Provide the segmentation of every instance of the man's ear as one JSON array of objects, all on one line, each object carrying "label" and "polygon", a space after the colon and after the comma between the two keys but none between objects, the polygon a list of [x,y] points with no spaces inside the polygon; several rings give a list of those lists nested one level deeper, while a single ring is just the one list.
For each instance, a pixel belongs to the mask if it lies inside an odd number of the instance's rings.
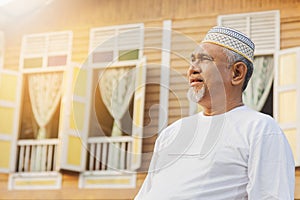
[{"label": "man's ear", "polygon": [[243,85],[244,81],[247,71],[247,65],[246,67],[245,63],[241,62],[238,62],[234,64],[231,69],[232,69],[232,77],[231,82],[233,86]]}]

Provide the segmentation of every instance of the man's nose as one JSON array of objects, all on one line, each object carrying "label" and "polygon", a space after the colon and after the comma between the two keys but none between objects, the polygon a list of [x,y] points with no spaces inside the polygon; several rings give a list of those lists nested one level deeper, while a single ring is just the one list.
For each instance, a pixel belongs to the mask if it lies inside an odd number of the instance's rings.
[{"label": "man's nose", "polygon": [[201,70],[200,66],[199,66],[193,62],[192,61],[188,70],[187,75],[190,76],[193,74],[200,74],[201,72]]}]

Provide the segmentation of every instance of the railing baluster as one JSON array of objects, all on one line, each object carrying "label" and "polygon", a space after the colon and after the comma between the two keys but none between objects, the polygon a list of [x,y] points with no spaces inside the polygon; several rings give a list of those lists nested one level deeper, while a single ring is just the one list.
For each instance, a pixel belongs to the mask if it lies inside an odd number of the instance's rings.
[{"label": "railing baluster", "polygon": [[31,146],[30,162],[30,172],[35,171],[36,171],[36,164],[35,166],[36,162],[35,164],[36,157],[35,159],[36,155],[36,146],[34,145]]},{"label": "railing baluster", "polygon": [[55,145],[49,145],[48,147],[47,160],[47,164],[46,171],[51,171],[52,169],[52,162],[53,150],[53,146]]},{"label": "railing baluster", "polygon": [[103,143],[102,148],[102,154],[101,159],[102,157],[101,162],[101,170],[106,170],[107,160],[106,162],[107,158],[107,144],[110,144],[108,143]]},{"label": "railing baluster", "polygon": [[91,143],[93,144],[90,144],[90,149],[89,156],[90,154],[89,161],[89,170],[92,171],[94,167],[94,163],[95,151],[95,143]]},{"label": "railing baluster", "polygon": [[42,152],[41,156],[42,154],[41,162],[41,166],[40,171],[44,172],[46,170],[46,166],[47,154],[47,147],[46,149],[47,145],[42,145],[41,149],[42,147]]},{"label": "railing baluster", "polygon": [[101,155],[101,143],[97,143],[96,146],[96,163],[95,170],[99,170],[100,169],[100,165],[101,159],[100,161],[101,157],[100,159]]},{"label": "railing baluster", "polygon": [[121,142],[120,155],[121,153],[120,158],[120,169],[124,169],[125,165],[125,152],[126,154],[125,146],[126,142]]},{"label": "railing baluster", "polygon": [[30,165],[30,148],[32,148],[28,145],[25,145],[25,160],[24,164],[25,162],[24,167],[24,171],[27,172],[28,172],[30,168],[29,169]]},{"label": "railing baluster", "polygon": [[56,165],[56,161],[58,152],[58,148],[57,144],[54,144],[53,147],[54,147],[53,152],[52,167],[52,171],[57,171],[58,169]]},{"label": "railing baluster", "polygon": [[132,160],[131,155],[133,154],[132,151],[132,142],[128,142],[128,146],[126,159],[127,163],[126,169],[129,170],[131,169],[131,158]]},{"label": "railing baluster", "polygon": [[23,170],[23,166],[24,162],[23,164],[24,160],[24,146],[20,146],[19,160],[18,167],[18,172],[22,172]]},{"label": "railing baluster", "polygon": [[37,144],[33,146],[35,147],[35,160],[34,164],[35,162],[35,167],[34,171],[40,171],[41,169],[42,149],[41,145]]}]

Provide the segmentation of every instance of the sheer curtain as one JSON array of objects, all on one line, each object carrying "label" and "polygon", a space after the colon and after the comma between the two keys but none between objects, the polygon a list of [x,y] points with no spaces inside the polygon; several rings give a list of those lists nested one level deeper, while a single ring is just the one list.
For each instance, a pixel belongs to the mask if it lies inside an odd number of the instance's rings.
[{"label": "sheer curtain", "polygon": [[41,73],[31,74],[28,76],[29,94],[33,113],[36,120],[38,124],[39,128],[37,139],[45,139],[47,135],[46,130],[46,126],[51,119],[60,102],[62,85],[63,76],[62,72],[52,72],[50,73]]},{"label": "sheer curtain", "polygon": [[[122,134],[121,124],[121,120],[125,113],[129,111],[129,104],[132,96],[134,92],[135,83],[135,79],[134,70],[132,70],[132,67],[119,67],[117,68],[112,68],[106,69],[103,73],[101,78],[99,82],[99,88],[101,92],[101,96],[105,105],[110,113],[114,120],[111,136],[121,136]],[[111,168],[115,169],[119,168],[120,156],[120,147],[118,143],[114,144],[110,144],[109,148],[108,165]]]},{"label": "sheer curtain", "polygon": [[122,134],[120,121],[124,115],[126,111],[128,111],[129,104],[134,91],[135,76],[133,74],[130,67],[120,67],[116,68],[106,69],[101,78],[99,82],[99,88],[101,91],[101,96],[105,105],[113,118],[114,118],[114,123],[112,132],[111,136],[121,136]]},{"label": "sheer curtain", "polygon": [[274,74],[274,62],[272,54],[267,56],[258,56],[254,58],[254,64],[253,62],[254,69],[253,74],[250,80],[246,89],[243,94],[243,99],[245,104],[250,107],[258,111],[260,111],[263,107],[265,103],[271,88],[273,80]]}]

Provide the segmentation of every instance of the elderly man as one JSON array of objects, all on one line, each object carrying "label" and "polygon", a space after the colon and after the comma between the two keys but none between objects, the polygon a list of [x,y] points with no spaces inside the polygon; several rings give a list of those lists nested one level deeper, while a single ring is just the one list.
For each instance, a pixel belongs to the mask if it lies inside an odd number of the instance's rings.
[{"label": "elderly man", "polygon": [[279,127],[271,117],[252,110],[243,104],[242,94],[252,74],[253,64],[254,44],[247,36],[240,32],[226,27],[214,27],[207,34],[201,43],[191,56],[191,65],[188,71],[188,76],[190,87],[188,94],[189,98],[203,106],[203,111],[195,115],[181,119],[166,128],[159,136],[156,142],[154,152],[148,174],[141,189],[135,199],[164,200],[189,199],[212,200],[223,200],[245,199],[258,200],[269,199],[292,200],[294,196],[294,162],[290,147],[284,135]]}]

